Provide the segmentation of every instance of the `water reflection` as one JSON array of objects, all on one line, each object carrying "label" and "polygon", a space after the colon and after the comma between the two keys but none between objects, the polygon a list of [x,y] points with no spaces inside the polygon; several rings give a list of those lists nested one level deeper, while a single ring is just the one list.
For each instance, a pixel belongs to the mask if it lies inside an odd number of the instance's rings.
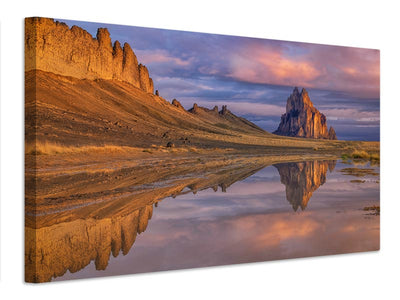
[{"label": "water reflection", "polygon": [[[240,181],[256,173],[266,165],[256,163],[233,165],[218,169],[205,169],[197,173],[188,167],[183,174],[177,175],[175,169],[167,166],[167,171],[155,178],[148,173],[144,180],[138,182],[136,173],[130,169],[117,170],[111,173],[89,174],[80,174],[68,176],[40,178],[38,185],[27,185],[25,228],[25,279],[29,282],[45,282],[65,274],[68,270],[73,273],[79,271],[93,261],[97,270],[106,270],[111,253],[114,257],[128,254],[138,234],[144,232],[158,202],[169,196],[174,197],[212,188],[216,191],[219,187],[224,191],[235,182]],[[107,178],[118,179],[107,185]]]},{"label": "water reflection", "polygon": [[26,252],[25,256],[26,276],[26,280],[30,282],[42,282],[49,281],[54,277],[62,276],[68,270],[73,273],[79,271],[93,261],[95,265],[96,270],[106,270],[111,253],[115,258],[120,254],[124,255],[128,254],[136,239],[136,235],[145,231],[153,212],[153,205],[147,205],[125,216],[116,216],[115,218],[93,219],[82,220],[80,219],[65,223],[61,223],[47,227],[43,227],[39,229],[26,228]]},{"label": "water reflection", "polygon": [[[379,223],[374,219],[366,220],[359,208],[363,207],[361,203],[379,204],[379,186],[368,184],[356,190],[342,173],[336,172],[329,181],[326,171],[334,172],[336,161],[311,161],[306,162],[275,164],[274,168],[259,164],[233,165],[227,168],[177,177],[165,177],[163,182],[139,188],[128,184],[129,180],[123,176],[117,190],[111,201],[93,201],[86,193],[93,196],[93,186],[81,190],[82,196],[77,196],[78,189],[72,189],[71,200],[88,198],[94,204],[77,206],[71,209],[42,213],[47,209],[39,207],[40,215],[27,211],[25,254],[26,280],[32,282],[44,282],[57,278],[64,279],[145,272],[297,257],[374,250],[379,249]],[[281,200],[285,198],[291,205],[290,210],[305,209],[315,191],[323,186],[327,187],[313,203],[313,210],[294,215]],[[99,190],[95,193],[104,197],[104,193]],[[151,226],[147,230],[149,221],[152,217]],[[336,189],[340,180],[341,190]],[[153,209],[159,207],[153,216]],[[158,205],[163,198],[163,205]]]},{"label": "water reflection", "polygon": [[335,159],[334,161],[312,161],[292,163],[275,164],[280,176],[281,183],[285,185],[286,189],[286,198],[292,206],[294,211],[297,211],[299,207],[303,210],[305,209],[314,191],[326,182],[326,175],[328,168],[331,172],[335,169],[336,163]]}]

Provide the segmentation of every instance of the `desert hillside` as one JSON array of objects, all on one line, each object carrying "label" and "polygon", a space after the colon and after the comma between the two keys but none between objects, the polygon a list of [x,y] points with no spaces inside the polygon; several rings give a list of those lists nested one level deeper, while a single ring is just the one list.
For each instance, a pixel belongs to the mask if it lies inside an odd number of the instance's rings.
[{"label": "desert hillside", "polygon": [[[250,144],[252,139],[260,138],[265,139],[271,135],[250,122],[233,114],[225,107],[219,111],[202,108],[195,105],[195,109],[188,111],[167,101],[159,96],[148,93],[126,82],[116,80],[88,79],[79,79],[55,74],[38,70],[34,70],[26,72],[26,94],[27,142],[32,143],[36,137],[39,142],[47,141],[77,146],[110,144],[124,146],[148,147],[153,144],[162,145],[172,142],[176,145],[188,145],[209,146],[221,142]],[[36,135],[32,134],[36,128]]]}]

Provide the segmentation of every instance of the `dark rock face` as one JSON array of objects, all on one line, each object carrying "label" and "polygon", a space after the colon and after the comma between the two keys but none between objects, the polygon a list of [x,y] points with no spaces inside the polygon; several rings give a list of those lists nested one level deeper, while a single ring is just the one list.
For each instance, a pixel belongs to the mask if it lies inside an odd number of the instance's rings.
[{"label": "dark rock face", "polygon": [[184,109],[184,108],[178,100],[174,99],[172,101],[172,105],[174,105],[174,106],[179,108]]},{"label": "dark rock face", "polygon": [[315,108],[308,95],[307,91],[303,87],[301,94],[296,86],[293,92],[287,100],[286,113],[282,115],[278,129],[273,133],[275,134],[287,136],[323,139],[337,139],[336,134],[333,128],[328,133],[326,116],[321,113]]},{"label": "dark rock face", "polygon": [[229,112],[231,112],[227,109],[227,105],[223,105],[221,111],[219,112],[221,115],[225,115]]},{"label": "dark rock face", "polygon": [[203,107],[197,105],[197,103],[194,103],[193,107],[190,109],[188,111],[195,114],[204,113],[214,113],[218,114],[218,107],[216,106],[215,105],[213,109],[210,109]]},{"label": "dark rock face", "polygon": [[198,113],[199,111],[199,105],[198,107],[197,103],[194,103],[192,108],[188,110],[189,112],[194,113]]},{"label": "dark rock face", "polygon": [[336,132],[335,131],[333,127],[331,126],[328,133],[328,139],[333,140],[337,140]]}]

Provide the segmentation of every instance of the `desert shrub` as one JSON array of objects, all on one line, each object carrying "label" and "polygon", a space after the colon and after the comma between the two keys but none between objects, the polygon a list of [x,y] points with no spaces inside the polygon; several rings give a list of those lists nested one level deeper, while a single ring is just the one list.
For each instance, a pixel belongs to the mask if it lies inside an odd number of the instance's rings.
[{"label": "desert shrub", "polygon": [[347,161],[350,159],[358,160],[358,162],[365,161],[370,161],[370,162],[375,164],[379,164],[380,158],[380,157],[379,153],[371,153],[371,154],[365,151],[358,150],[354,150],[351,154],[342,154],[341,157],[343,161]]},{"label": "desert shrub", "polygon": [[355,150],[351,155],[352,158],[359,159],[370,159],[370,155],[365,151],[363,151]]},{"label": "desert shrub", "polygon": [[28,155],[45,155],[66,154],[89,153],[112,153],[133,151],[137,151],[137,149],[132,147],[124,146],[112,145],[90,146],[72,146],[62,145],[57,143],[43,142],[38,142],[34,143],[25,145],[25,153]]},{"label": "desert shrub", "polygon": [[342,160],[347,161],[349,159],[349,155],[347,154],[342,154],[341,156]]},{"label": "desert shrub", "polygon": [[373,161],[379,161],[380,159],[380,155],[377,153],[372,154],[370,155],[370,159]]}]

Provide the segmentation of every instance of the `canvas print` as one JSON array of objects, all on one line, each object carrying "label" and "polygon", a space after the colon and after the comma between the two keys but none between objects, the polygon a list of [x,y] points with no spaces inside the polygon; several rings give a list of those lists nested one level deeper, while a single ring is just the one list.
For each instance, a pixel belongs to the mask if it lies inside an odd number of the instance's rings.
[{"label": "canvas print", "polygon": [[25,274],[26,282],[41,282],[192,268],[379,250],[380,237],[380,54],[378,50],[168,30],[35,17],[25,19]]}]

